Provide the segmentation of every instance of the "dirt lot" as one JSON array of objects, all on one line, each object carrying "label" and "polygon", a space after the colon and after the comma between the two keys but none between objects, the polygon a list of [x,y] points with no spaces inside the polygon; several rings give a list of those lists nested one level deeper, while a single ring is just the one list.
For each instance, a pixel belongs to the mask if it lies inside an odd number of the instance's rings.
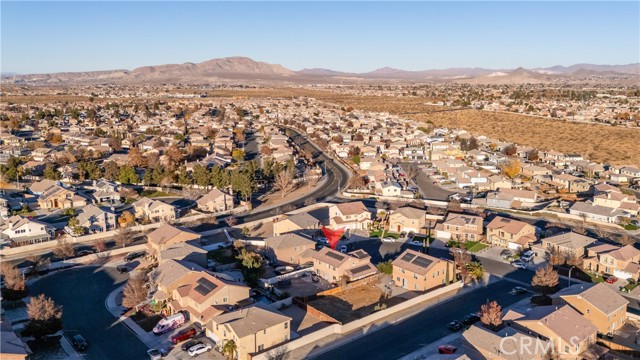
[{"label": "dirt lot", "polygon": [[[380,301],[383,295],[382,290],[374,285],[365,285],[343,291],[330,295],[320,297],[310,302],[310,305],[344,324],[361,318],[371,314],[374,310],[374,308]],[[404,299],[392,298],[386,301],[387,306],[392,306],[405,300]]]}]

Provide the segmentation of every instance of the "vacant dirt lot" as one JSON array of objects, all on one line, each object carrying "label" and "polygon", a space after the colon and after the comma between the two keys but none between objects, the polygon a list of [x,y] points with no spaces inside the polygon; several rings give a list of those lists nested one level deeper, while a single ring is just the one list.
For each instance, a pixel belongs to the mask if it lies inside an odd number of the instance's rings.
[{"label": "vacant dirt lot", "polygon": [[[365,285],[326,296],[322,296],[308,303],[312,306],[344,324],[361,318],[372,313],[375,307],[380,301],[383,295],[382,290],[374,285]],[[386,301],[388,307],[402,302],[404,299],[391,298]]]}]

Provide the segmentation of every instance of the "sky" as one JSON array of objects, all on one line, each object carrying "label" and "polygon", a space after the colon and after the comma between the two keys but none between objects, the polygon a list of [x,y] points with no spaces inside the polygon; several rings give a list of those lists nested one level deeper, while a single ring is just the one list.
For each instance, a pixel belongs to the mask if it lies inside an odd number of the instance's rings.
[{"label": "sky", "polygon": [[321,68],[351,72],[366,72],[387,66],[407,70],[442,69],[456,67],[480,67],[496,69],[532,68],[581,63],[610,64],[640,63],[640,1],[612,2],[527,2],[523,1],[473,2],[199,2],[108,2],[86,1],[64,2],[15,2],[2,0],[0,4],[0,71],[22,73],[132,69],[140,66],[203,61],[227,56],[246,56],[258,61],[280,64],[290,69]]}]

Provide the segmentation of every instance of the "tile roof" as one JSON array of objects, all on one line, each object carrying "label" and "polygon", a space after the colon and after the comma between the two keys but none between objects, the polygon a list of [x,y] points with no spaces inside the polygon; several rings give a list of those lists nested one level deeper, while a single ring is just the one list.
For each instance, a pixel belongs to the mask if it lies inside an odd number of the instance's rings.
[{"label": "tile roof", "polygon": [[211,320],[216,324],[227,326],[232,329],[235,334],[240,338],[257,333],[273,326],[293,320],[289,317],[284,315],[277,311],[259,303],[248,307],[235,311],[216,316]]}]

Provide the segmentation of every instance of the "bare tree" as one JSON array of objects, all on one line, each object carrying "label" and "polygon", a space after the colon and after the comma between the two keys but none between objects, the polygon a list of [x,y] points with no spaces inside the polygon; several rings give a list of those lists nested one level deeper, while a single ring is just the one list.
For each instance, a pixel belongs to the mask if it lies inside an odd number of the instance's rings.
[{"label": "bare tree", "polygon": [[576,267],[581,268],[583,263],[583,258],[576,252],[566,252],[565,255],[566,263],[571,266],[575,266]]},{"label": "bare tree", "polygon": [[145,286],[145,280],[143,276],[132,276],[127,282],[123,290],[123,294],[122,305],[126,307],[131,308],[135,307],[137,312],[139,306],[142,302],[146,300],[148,292]]},{"label": "bare tree", "polygon": [[286,204],[282,206],[282,211],[285,213],[287,213],[296,209],[296,207],[292,204]]},{"label": "bare tree", "polygon": [[33,271],[37,273],[38,272],[42,271],[48,268],[51,263],[50,259],[49,258],[45,258],[41,256],[35,255],[28,257],[27,260],[33,263]]},{"label": "bare tree", "polygon": [[312,197],[310,197],[305,199],[304,204],[305,206],[309,206],[315,204],[316,204],[316,199]]},{"label": "bare tree", "polygon": [[23,335],[29,336],[33,336],[37,338],[52,334],[58,331],[62,328],[62,309],[50,298],[42,294],[35,297],[31,297],[27,309],[27,313],[30,320],[26,325]]},{"label": "bare tree", "polygon": [[5,287],[11,290],[17,291],[21,291],[26,289],[26,284],[24,278],[19,269],[7,262],[0,263],[0,274],[4,277]]},{"label": "bare tree", "polygon": [[559,282],[559,276],[557,271],[555,271],[551,265],[547,265],[546,267],[542,267],[537,269],[531,283],[534,288],[544,295],[550,294],[554,292]]},{"label": "bare tree", "polygon": [[625,233],[621,233],[618,238],[619,243],[624,246],[627,245],[633,244],[636,242],[634,238],[629,235],[628,233],[624,232]]},{"label": "bare tree", "polygon": [[462,212],[463,210],[460,201],[456,199],[452,199],[448,204],[447,206],[447,210],[451,212]]},{"label": "bare tree", "polygon": [[417,176],[419,173],[419,168],[415,165],[410,165],[404,169],[405,171],[405,177],[409,180],[414,180]]},{"label": "bare tree", "polygon": [[546,257],[549,264],[556,266],[564,264],[566,261],[566,254],[556,248],[551,248],[548,252]]},{"label": "bare tree", "polygon": [[277,174],[274,180],[274,184],[276,188],[282,192],[281,196],[284,197],[293,190],[294,187],[293,176],[290,171],[284,170]]},{"label": "bare tree", "polygon": [[471,275],[469,272],[468,266],[471,262],[472,258],[469,252],[466,249],[456,248],[453,250],[454,260],[455,266],[459,269],[459,273],[464,283],[469,283],[472,279]]},{"label": "bare tree", "polygon": [[58,258],[63,258],[61,259],[65,260],[69,257],[73,256],[75,252],[75,250],[72,244],[68,243],[66,239],[59,239],[56,246],[53,251],[54,256]]},{"label": "bare tree", "polygon": [[491,301],[481,306],[480,315],[480,321],[488,328],[494,330],[498,329],[502,324],[502,309],[500,305],[495,301]]},{"label": "bare tree", "polygon": [[132,231],[127,227],[120,227],[117,231],[115,237],[115,241],[117,245],[122,247],[123,248],[127,246],[133,242],[132,233]]},{"label": "bare tree", "polygon": [[106,243],[104,239],[99,239],[94,242],[93,247],[96,253],[100,253],[105,251],[107,248]]}]

